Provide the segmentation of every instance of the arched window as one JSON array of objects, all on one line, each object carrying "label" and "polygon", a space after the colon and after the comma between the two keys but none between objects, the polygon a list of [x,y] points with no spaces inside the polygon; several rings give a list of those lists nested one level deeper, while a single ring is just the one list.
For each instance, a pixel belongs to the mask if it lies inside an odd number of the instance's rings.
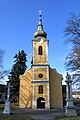
[{"label": "arched window", "polygon": [[42,46],[39,46],[38,49],[38,54],[41,55],[42,55]]},{"label": "arched window", "polygon": [[38,89],[38,93],[41,94],[43,94],[43,86],[41,84]]}]

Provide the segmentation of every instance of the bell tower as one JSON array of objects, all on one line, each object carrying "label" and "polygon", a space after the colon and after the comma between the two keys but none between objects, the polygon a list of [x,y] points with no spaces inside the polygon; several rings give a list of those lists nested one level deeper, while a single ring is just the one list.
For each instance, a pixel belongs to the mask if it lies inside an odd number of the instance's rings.
[{"label": "bell tower", "polygon": [[42,22],[42,14],[40,10],[39,13],[39,17],[38,28],[36,32],[34,34],[34,40],[32,40],[33,50],[33,55],[32,70],[32,108],[35,109],[50,109],[50,99],[49,84],[49,71],[48,56],[48,45],[47,34],[44,32]]}]

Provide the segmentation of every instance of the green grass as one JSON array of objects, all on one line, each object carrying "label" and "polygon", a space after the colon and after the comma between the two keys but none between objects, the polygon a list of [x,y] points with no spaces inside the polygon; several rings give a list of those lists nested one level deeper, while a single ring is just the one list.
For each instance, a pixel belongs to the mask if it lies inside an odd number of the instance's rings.
[{"label": "green grass", "polygon": [[1,113],[4,109],[4,104],[0,104],[0,111]]},{"label": "green grass", "polygon": [[[33,118],[31,117],[26,116],[25,114],[25,116],[21,115],[2,115],[2,113],[4,109],[4,104],[0,104],[0,114],[1,112],[0,116],[0,120],[33,120]],[[11,109],[14,110],[15,108],[15,106],[14,108],[12,104],[11,107]]]},{"label": "green grass", "polygon": [[14,115],[11,116],[7,115],[9,116],[3,115],[5,116],[1,115],[0,116],[0,120],[33,120],[33,118],[26,116],[20,116],[22,115],[18,116],[14,116]]},{"label": "green grass", "polygon": [[80,116],[76,116],[78,117],[67,117],[56,119],[59,120],[80,120]]},{"label": "green grass", "polygon": [[[1,113],[4,109],[5,104],[0,104],[0,111]],[[17,109],[16,108],[16,104],[15,107],[12,103],[10,104],[11,110]]]}]

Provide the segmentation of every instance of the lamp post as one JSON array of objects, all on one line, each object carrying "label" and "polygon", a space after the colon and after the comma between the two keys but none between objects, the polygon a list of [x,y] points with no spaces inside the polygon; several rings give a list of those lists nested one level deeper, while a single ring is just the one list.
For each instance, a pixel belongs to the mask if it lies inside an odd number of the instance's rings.
[{"label": "lamp post", "polygon": [[6,114],[10,115],[11,114],[10,103],[10,81],[7,82],[8,86],[7,97],[7,98],[5,102],[5,106],[3,112],[3,114]]},{"label": "lamp post", "polygon": [[65,112],[65,116],[77,116],[76,111],[76,109],[73,103],[72,90],[71,82],[72,83],[71,77],[68,73],[67,71],[66,79],[65,83],[66,81],[66,103]]}]

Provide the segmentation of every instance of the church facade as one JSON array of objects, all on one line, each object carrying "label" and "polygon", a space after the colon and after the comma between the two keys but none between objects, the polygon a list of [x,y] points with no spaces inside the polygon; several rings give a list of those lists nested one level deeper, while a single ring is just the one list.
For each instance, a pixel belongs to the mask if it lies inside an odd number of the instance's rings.
[{"label": "church facade", "polygon": [[39,20],[37,32],[34,33],[34,40],[32,40],[33,51],[32,62],[32,66],[30,70],[26,71],[25,72],[24,74],[20,76],[20,84],[19,101],[19,107],[22,107],[36,109],[43,109],[58,108],[62,108],[63,106],[62,89],[62,75],[57,72],[56,69],[52,69],[48,63],[48,51],[49,41],[47,39],[47,35],[45,31],[44,33],[42,22],[42,16],[40,13],[39,18]]}]

